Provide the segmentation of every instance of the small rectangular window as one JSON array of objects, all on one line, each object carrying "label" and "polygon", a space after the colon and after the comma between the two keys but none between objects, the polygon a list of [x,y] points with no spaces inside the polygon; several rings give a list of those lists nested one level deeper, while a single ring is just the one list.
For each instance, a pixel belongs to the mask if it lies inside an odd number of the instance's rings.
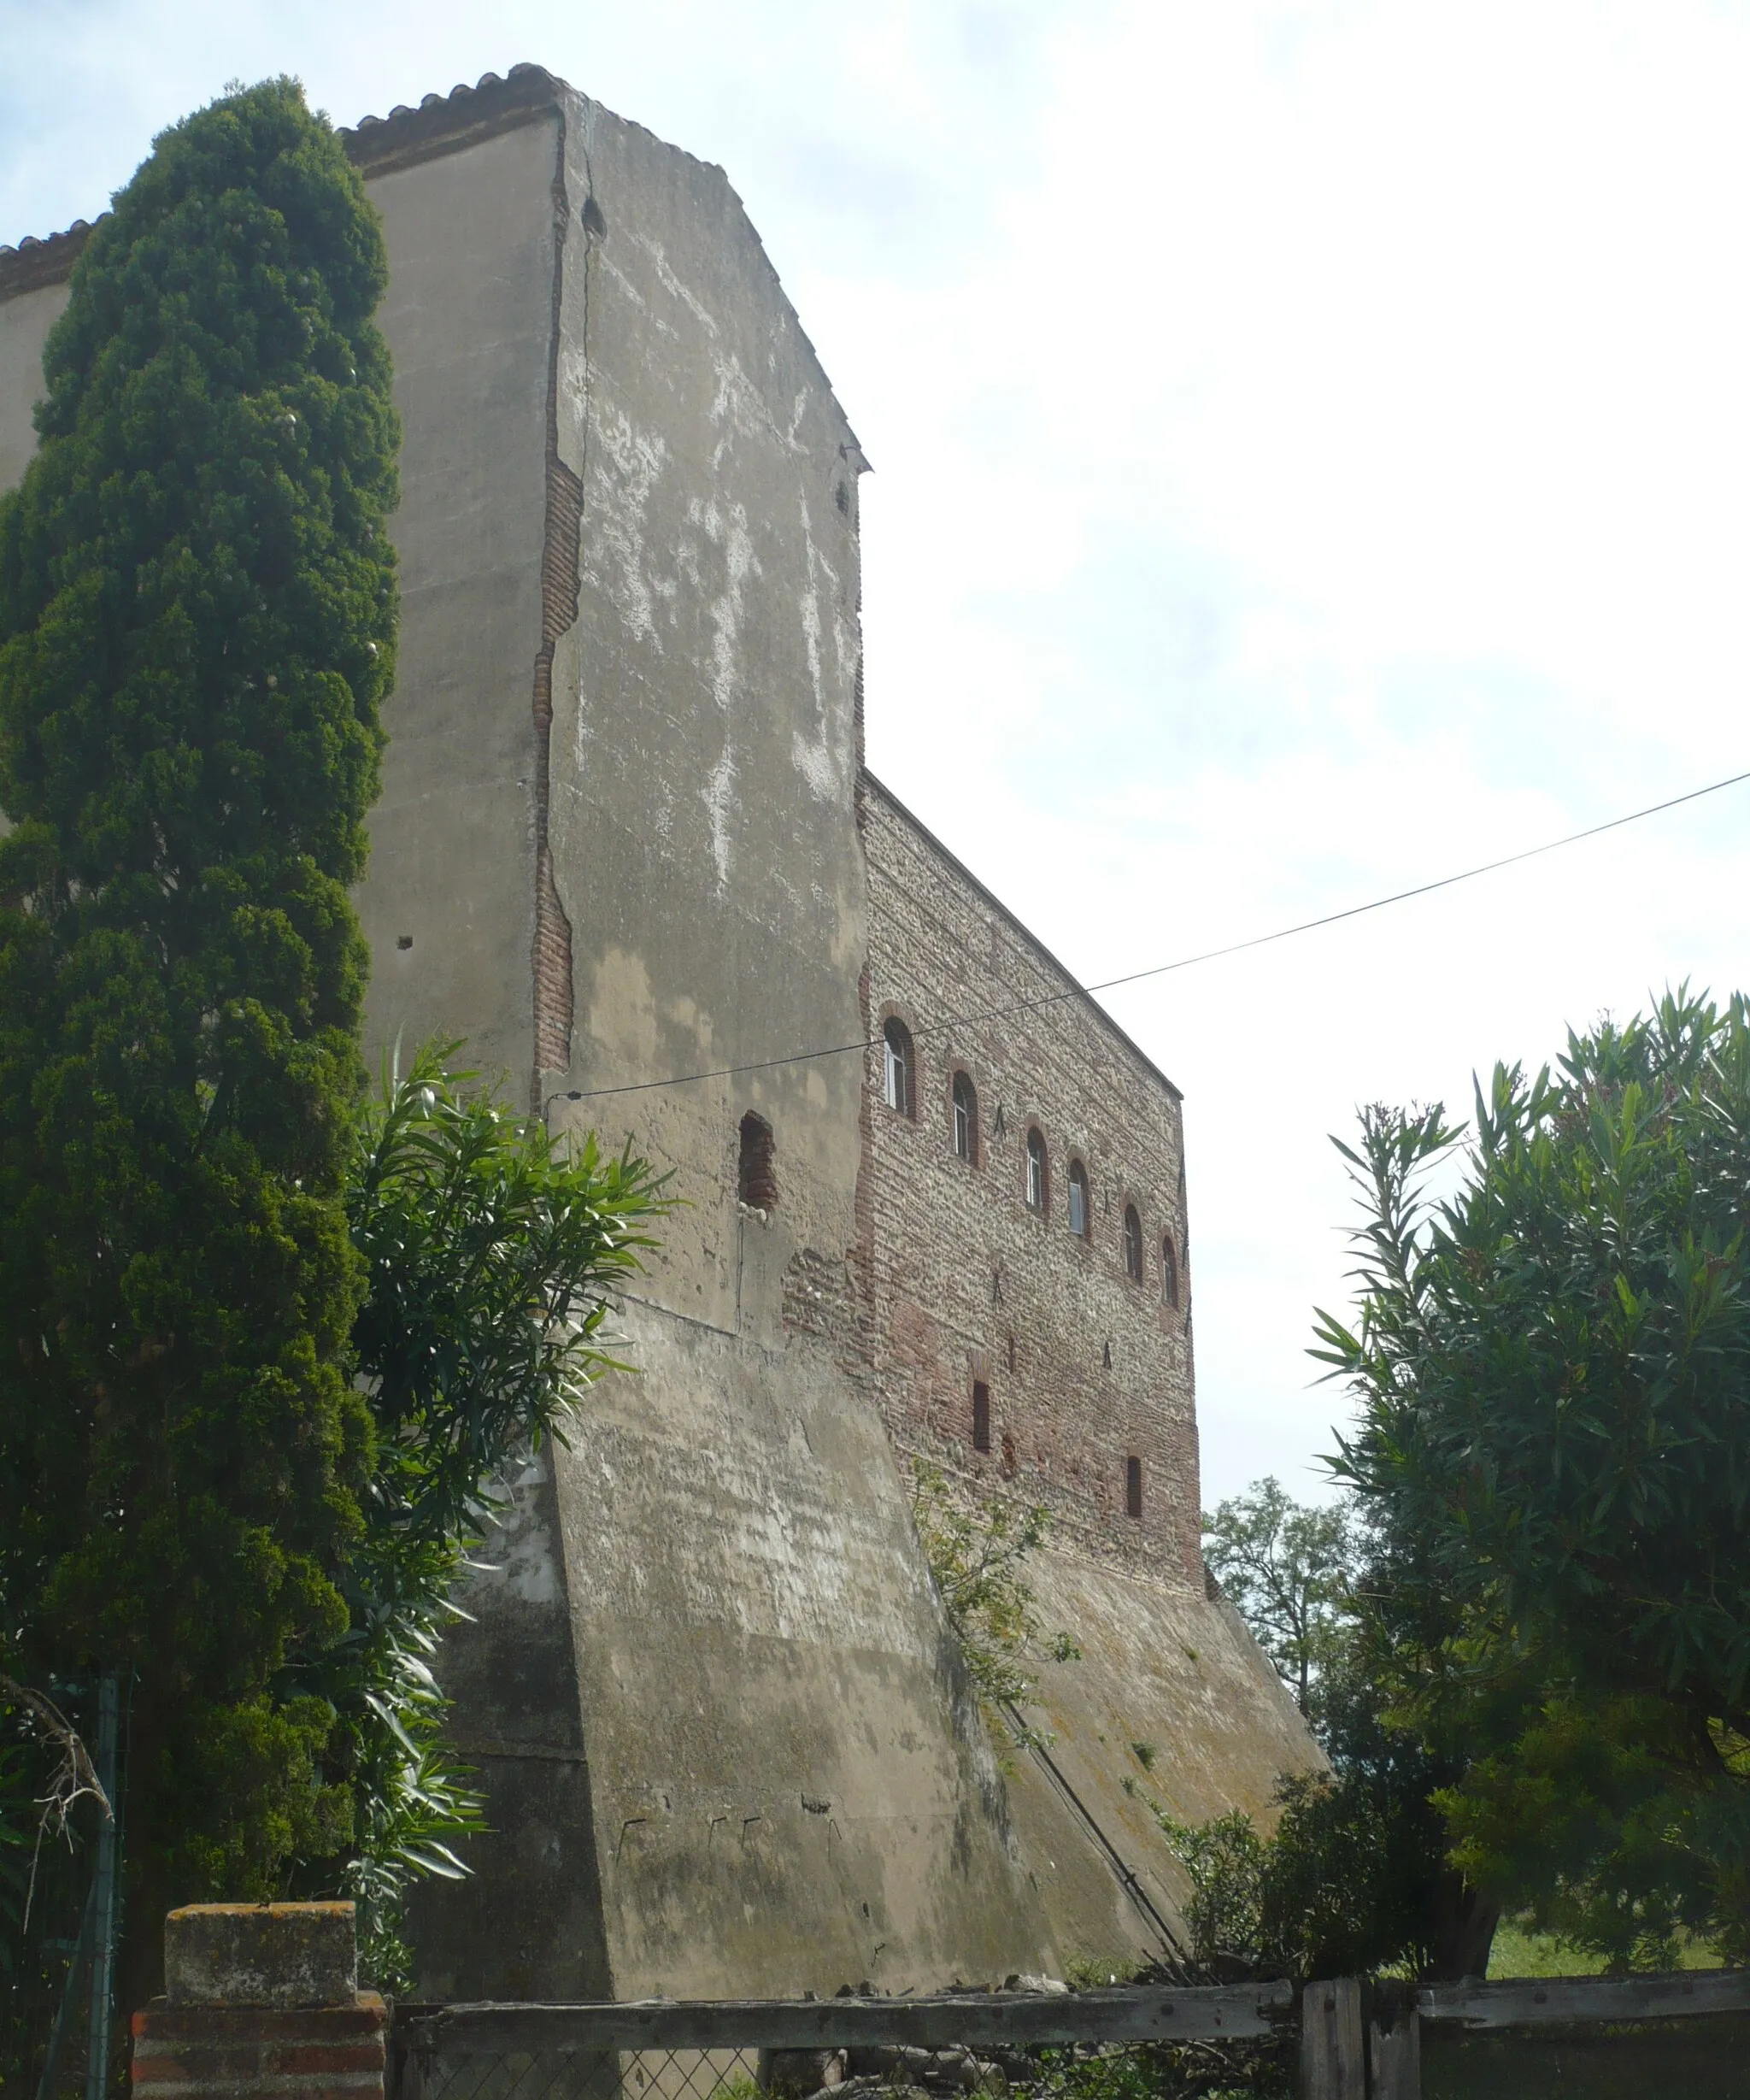
[{"label": "small rectangular window", "polygon": [[1141,1459],[1136,1456],[1129,1456],[1126,1461],[1126,1506],[1128,1517],[1139,1521],[1142,1515],[1142,1476]]},{"label": "small rectangular window", "polygon": [[975,1379],[972,1390],[972,1439],[975,1450],[987,1454],[992,1449],[990,1392],[988,1383]]}]

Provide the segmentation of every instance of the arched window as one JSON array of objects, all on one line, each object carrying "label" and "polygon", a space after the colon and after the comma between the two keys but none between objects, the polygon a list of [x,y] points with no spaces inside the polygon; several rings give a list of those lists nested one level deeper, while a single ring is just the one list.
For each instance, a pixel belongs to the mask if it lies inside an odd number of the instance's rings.
[{"label": "arched window", "polygon": [[913,1046],[907,1029],[897,1018],[889,1018],[884,1028],[884,1097],[889,1106],[904,1115],[915,1115],[915,1067]]},{"label": "arched window", "polygon": [[1172,1238],[1168,1235],[1163,1238],[1161,1247],[1162,1279],[1162,1291],[1164,1303],[1177,1309],[1180,1302],[1179,1264]]},{"label": "arched window", "polygon": [[1048,1209],[1048,1185],[1046,1147],[1042,1136],[1037,1128],[1029,1130],[1026,1143],[1026,1201],[1029,1208],[1042,1215]]},{"label": "arched window", "polygon": [[1084,1165],[1078,1160],[1072,1162],[1069,1172],[1069,1227],[1073,1235],[1084,1238],[1089,1236],[1090,1226],[1090,1206],[1088,1179]]},{"label": "arched window", "polygon": [[775,1207],[778,1197],[773,1163],[774,1138],[769,1123],[751,1109],[741,1120],[739,1140],[738,1194],[741,1202],[750,1208],[766,1212]]},{"label": "arched window", "polygon": [[1123,1226],[1124,1262],[1126,1274],[1131,1280],[1139,1283],[1142,1280],[1144,1263],[1142,1234],[1140,1216],[1134,1204],[1127,1204],[1124,1212]]},{"label": "arched window", "polygon": [[977,1095],[972,1081],[965,1071],[958,1071],[953,1078],[951,1115],[954,1150],[960,1158],[970,1164],[977,1164],[978,1150]]}]

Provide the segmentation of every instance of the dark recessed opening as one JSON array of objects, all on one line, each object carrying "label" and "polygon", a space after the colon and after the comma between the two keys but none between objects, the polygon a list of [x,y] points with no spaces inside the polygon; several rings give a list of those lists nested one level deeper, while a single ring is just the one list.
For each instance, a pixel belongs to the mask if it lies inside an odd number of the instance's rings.
[{"label": "dark recessed opening", "polygon": [[774,1208],[778,1198],[773,1163],[774,1138],[769,1123],[751,1109],[741,1120],[739,1139],[738,1194],[740,1201],[752,1209],[766,1211]]},{"label": "dark recessed opening", "polygon": [[972,1390],[972,1439],[975,1451],[988,1453],[991,1449],[991,1430],[990,1391],[987,1382],[975,1379]]},{"label": "dark recessed opening", "polygon": [[915,1053],[910,1032],[897,1017],[890,1017],[884,1024],[883,1034],[884,1062],[884,1094],[888,1105],[907,1117],[915,1117]]},{"label": "dark recessed opening", "polygon": [[849,507],[849,499],[848,485],[841,481],[835,488],[835,503],[841,514],[848,515]]},{"label": "dark recessed opening", "polygon": [[396,945],[399,950],[410,950],[414,944],[414,937],[409,934],[403,934],[397,937]]},{"label": "dark recessed opening", "polygon": [[963,1071],[954,1074],[951,1089],[951,1133],[954,1154],[969,1164],[978,1163],[977,1096],[970,1077]]},{"label": "dark recessed opening", "polygon": [[1130,1456],[1126,1459],[1126,1506],[1128,1517],[1139,1521],[1142,1514],[1142,1475],[1140,1457]]}]

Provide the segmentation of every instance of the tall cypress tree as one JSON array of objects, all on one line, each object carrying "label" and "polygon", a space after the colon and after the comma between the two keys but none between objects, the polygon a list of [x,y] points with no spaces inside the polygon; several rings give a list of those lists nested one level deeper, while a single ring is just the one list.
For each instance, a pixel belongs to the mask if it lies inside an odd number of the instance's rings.
[{"label": "tall cypress tree", "polygon": [[164,1901],[275,1893],[289,1862],[343,1849],[352,1821],[347,1790],[322,1777],[332,1709],[293,1691],[299,1662],[345,1627],[338,1576],[359,1532],[373,1426],[348,1374],[348,1339],[361,1291],[341,1189],[361,1077],[358,1036],[367,956],[347,892],[361,874],[397,621],[394,563],[384,523],[396,497],[389,356],[371,318],[387,277],[380,228],[334,132],[285,79],[228,95],[167,132],[88,240],[46,350],[38,456],[0,511],[0,802],[14,826],[0,845],[0,1668],[40,1682],[108,1667],[134,1672],[129,1844],[144,1942]]}]

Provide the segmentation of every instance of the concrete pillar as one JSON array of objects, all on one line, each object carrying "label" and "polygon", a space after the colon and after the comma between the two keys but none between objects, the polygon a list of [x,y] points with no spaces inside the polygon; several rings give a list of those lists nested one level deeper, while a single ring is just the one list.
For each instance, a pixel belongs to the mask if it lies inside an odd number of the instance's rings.
[{"label": "concrete pillar", "polygon": [[167,1915],[165,1941],[167,1996],[133,2015],[132,2083],[139,2100],[384,2100],[387,2010],[379,1995],[357,1990],[354,1906],[337,1903],[191,1906]]}]

